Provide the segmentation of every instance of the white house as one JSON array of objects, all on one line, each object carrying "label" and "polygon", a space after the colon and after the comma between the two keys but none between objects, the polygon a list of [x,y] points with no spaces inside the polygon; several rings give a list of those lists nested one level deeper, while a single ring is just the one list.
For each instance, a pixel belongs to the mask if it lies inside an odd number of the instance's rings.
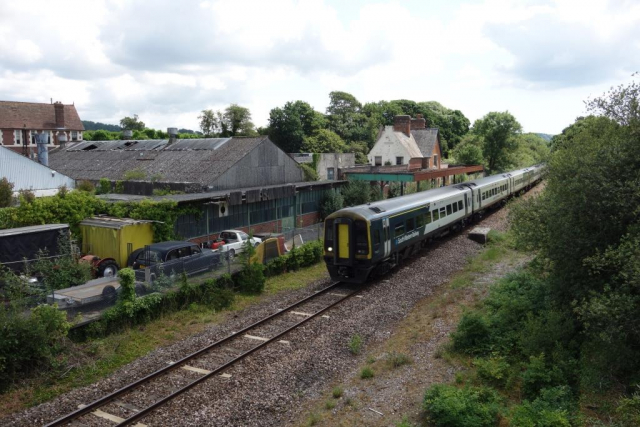
[{"label": "white house", "polygon": [[393,126],[385,126],[380,132],[374,146],[368,154],[369,163],[375,166],[390,165],[408,165],[408,168],[440,168],[441,152],[438,128],[426,128],[426,121],[419,113],[414,120],[409,115],[395,116]]}]

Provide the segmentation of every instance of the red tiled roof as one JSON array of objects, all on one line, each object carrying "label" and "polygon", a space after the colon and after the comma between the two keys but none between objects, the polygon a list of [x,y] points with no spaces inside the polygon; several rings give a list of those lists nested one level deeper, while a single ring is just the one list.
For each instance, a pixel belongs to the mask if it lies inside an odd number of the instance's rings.
[{"label": "red tiled roof", "polygon": [[[7,101],[0,101],[0,129],[21,129],[26,126],[27,129],[39,130],[50,129],[57,129],[55,114],[54,104]],[[81,121],[74,105],[64,105],[64,109],[65,129],[83,131],[84,127]]]}]

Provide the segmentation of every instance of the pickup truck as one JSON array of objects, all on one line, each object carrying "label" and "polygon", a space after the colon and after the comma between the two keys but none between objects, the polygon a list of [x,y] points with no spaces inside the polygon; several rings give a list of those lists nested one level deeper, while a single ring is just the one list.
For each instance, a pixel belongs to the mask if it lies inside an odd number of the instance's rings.
[{"label": "pickup truck", "polygon": [[238,230],[225,230],[220,233],[219,239],[224,241],[226,243],[218,248],[221,253],[228,253],[229,258],[233,258],[237,254],[242,252],[245,245],[248,239],[254,247],[259,245],[262,241],[262,239],[255,237],[251,237],[245,232]]}]

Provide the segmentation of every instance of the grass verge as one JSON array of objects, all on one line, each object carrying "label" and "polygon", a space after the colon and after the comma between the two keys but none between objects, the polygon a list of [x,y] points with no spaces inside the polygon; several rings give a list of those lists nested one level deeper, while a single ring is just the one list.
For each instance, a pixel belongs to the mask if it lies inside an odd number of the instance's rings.
[{"label": "grass verge", "polygon": [[169,345],[202,331],[212,324],[222,323],[230,312],[241,310],[261,301],[265,297],[289,290],[299,289],[317,280],[329,277],[323,262],[301,270],[268,278],[262,295],[255,296],[237,295],[234,304],[230,309],[218,312],[197,304],[190,305],[187,309],[169,314],[147,324],[129,329],[123,332],[82,343],[68,342],[68,350],[59,359],[56,367],[35,377],[0,395],[0,414],[4,416],[43,403],[75,388],[88,385],[108,376],[123,366],[163,346]]},{"label": "grass verge", "polygon": [[[508,234],[491,232],[490,243],[461,270],[453,275],[448,282],[435,290],[434,294],[418,302],[407,316],[400,322],[387,340],[367,349],[363,348],[358,357],[362,362],[352,377],[339,385],[341,392],[336,406],[329,410],[324,403],[334,395],[331,388],[310,405],[306,414],[314,414],[319,419],[315,424],[322,426],[340,426],[363,425],[378,426],[399,425],[403,426],[422,425],[419,405],[414,397],[422,396],[427,385],[444,381],[448,375],[450,355],[445,344],[446,340],[441,331],[455,327],[464,309],[471,306],[484,297],[491,284],[521,263],[525,255],[514,250]],[[401,378],[403,401],[399,406],[400,412],[386,414],[373,419],[366,408],[375,406],[379,398],[379,392],[392,387],[395,378]],[[375,372],[375,376],[361,375],[365,369]],[[431,353],[424,354],[425,348]]]}]

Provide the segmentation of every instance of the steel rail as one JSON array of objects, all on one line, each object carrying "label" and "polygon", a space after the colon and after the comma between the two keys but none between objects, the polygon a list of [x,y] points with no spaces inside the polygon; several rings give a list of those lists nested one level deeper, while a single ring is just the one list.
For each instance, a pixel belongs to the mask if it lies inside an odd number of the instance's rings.
[{"label": "steel rail", "polygon": [[269,344],[277,340],[291,331],[319,316],[330,309],[359,293],[362,289],[352,292],[339,300],[332,303],[328,306],[320,310],[283,331],[279,333],[275,336],[253,348],[247,351],[203,376],[147,407],[134,414],[118,424],[116,427],[126,426],[144,417],[154,410],[171,400],[201,383],[218,374],[229,367],[240,361]]},{"label": "steel rail", "polygon": [[127,393],[161,375],[176,369],[187,362],[231,340],[240,336],[246,332],[263,324],[306,302],[335,288],[341,284],[341,282],[337,282],[312,294],[283,309],[256,322],[213,343],[193,353],[188,355],[174,363],[151,373],[146,376],[84,406],[45,425],[45,427],[55,427],[64,425],[90,412],[107,404],[119,396]]}]

